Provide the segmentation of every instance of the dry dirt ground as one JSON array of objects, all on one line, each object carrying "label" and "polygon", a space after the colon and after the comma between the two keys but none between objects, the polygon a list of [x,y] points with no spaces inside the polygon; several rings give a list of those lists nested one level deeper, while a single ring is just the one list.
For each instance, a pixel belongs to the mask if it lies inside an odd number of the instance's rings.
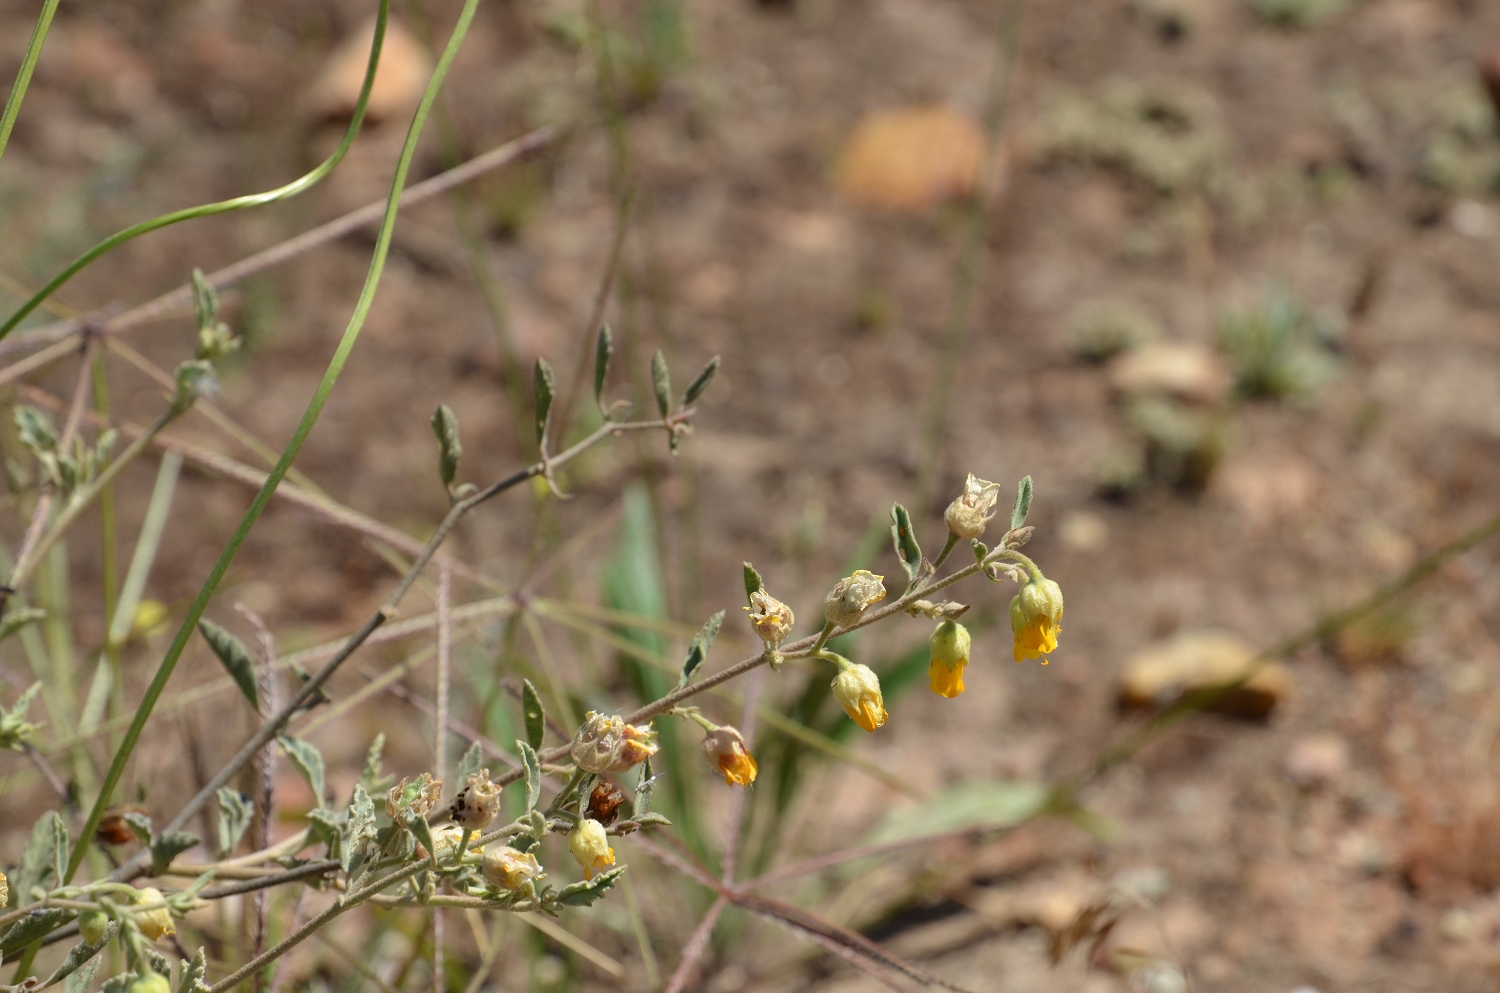
[{"label": "dry dirt ground", "polygon": [[[985,625],[960,699],[903,693],[880,735],[846,741],[929,796],[950,781],[1056,777],[1081,767],[1132,726],[1114,707],[1118,674],[1131,653],[1180,631],[1212,627],[1270,646],[1500,510],[1500,204],[1491,193],[1499,150],[1475,66],[1500,35],[1500,6],[1480,0],[1367,0],[1306,27],[1273,26],[1240,0],[1037,1],[1026,10],[970,336],[953,382],[934,495],[913,510],[930,546],[966,470],[999,481],[1036,478],[1033,554],[1068,597],[1063,644],[1047,668],[1010,662],[1003,587],[964,587]],[[570,535],[589,534],[563,571],[571,595],[594,602],[626,483],[650,477],[665,524],[670,616],[687,624],[740,603],[740,561],[752,558],[804,619],[883,508],[913,493],[962,229],[961,207],[907,217],[850,206],[830,182],[839,147],[866,111],[936,101],[980,115],[1001,25],[1000,4],[927,0],[694,1],[681,7],[682,53],[660,55],[662,82],[623,119],[637,203],[609,313],[637,389],[651,349],[665,347],[682,376],[716,353],[724,365],[678,461],[656,440],[598,454],[569,477],[579,499],[540,518],[532,494],[516,492],[463,525],[459,557],[513,584]],[[1047,820],[995,841],[950,844],[841,876],[847,887],[783,892],[859,928],[938,976],[976,991],[1180,989],[1179,979],[1142,961],[1177,963],[1198,991],[1493,990],[1500,977],[1500,820],[1493,757],[1500,707],[1500,561],[1491,545],[1457,559],[1404,598],[1386,628],[1305,650],[1290,660],[1290,689],[1265,722],[1193,717],[1084,794],[1104,833]],[[279,184],[332,147],[335,128],[311,120],[306,95],[332,47],[370,16],[369,3],[64,4],[0,174],[0,269],[31,286],[102,234],[156,212]],[[405,214],[370,324],[297,466],[340,502],[418,536],[444,511],[427,417],[443,401],[460,416],[467,479],[493,478],[519,462],[492,315],[477,288],[456,217],[474,218],[524,366],[545,354],[568,378],[612,239],[617,161],[607,129],[594,121],[528,165],[477,184],[465,205],[439,200]],[[1296,402],[1226,402],[1223,456],[1200,493],[1151,479],[1122,499],[1099,496],[1099,466],[1135,438],[1106,366],[1079,361],[1070,334],[1084,305],[1124,300],[1153,317],[1169,340],[1214,353],[1219,314],[1253,304],[1281,285],[1339,329],[1335,375]],[[220,407],[273,448],[288,437],[350,312],[372,241],[354,235],[249,282],[228,306],[247,349],[225,369]],[[296,202],[163,230],[95,264],[59,295],[79,311],[139,301],[382,195],[404,125],[378,120],[331,179]],[[560,40],[579,12],[538,0],[486,4],[453,74],[449,110],[464,158],[542,123],[577,119],[593,102],[590,63]],[[272,505],[210,614],[235,625],[234,601],[256,610],[293,648],[349,630],[385,595],[394,577],[359,537],[293,507]],[[703,990],[866,990],[874,982],[770,925],[731,921],[702,969]],[[179,605],[194,592],[250,499],[241,484],[188,470],[149,595]],[[1059,100],[1100,107],[1125,79],[1194,109],[1186,120],[1146,112],[1135,125],[1165,134],[1162,155],[1202,155],[1180,175],[1151,177],[1152,162],[1056,140]],[[825,763],[794,806],[784,860],[840,847],[910,799],[856,769]],[[159,817],[191,782],[175,743],[187,733],[210,767],[239,744],[250,718],[223,698],[189,717],[162,717],[134,771]],[[1112,885],[1150,897],[1122,921],[1089,968],[1078,951],[1053,968],[1047,932]],[[626,843],[655,950],[669,970],[694,922],[680,882]],[[317,739],[346,776],[377,726],[390,730],[400,772],[422,768],[426,718],[386,701],[354,730]],[[99,643],[99,559],[91,517],[70,547],[77,644]],[[567,922],[646,981],[623,909]],[[143,424],[160,408],[159,388],[111,356],[116,415]],[[168,369],[192,348],[184,316],[130,332],[128,342]],[[0,3],[0,65],[18,65],[34,4]],[[6,802],[8,861],[48,795],[20,790]],[[119,510],[131,541],[155,468],[126,474]],[[259,464],[195,413],[173,433]],[[495,990],[545,989],[551,973],[519,963],[496,971]],[[904,620],[860,650],[878,661],[927,632]],[[588,678],[599,657],[553,633],[564,677]],[[345,967],[314,948],[299,970],[343,989]],[[65,398],[77,373],[71,359],[30,380]],[[637,39],[657,7],[603,5]],[[138,692],[165,642],[130,653],[130,692]],[[569,958],[569,988],[614,988],[593,966]],[[217,674],[196,643],[180,676],[186,686]],[[791,669],[765,684],[771,701],[792,697],[804,676]],[[493,631],[462,662],[493,666]],[[441,170],[438,143],[426,142],[418,177]],[[457,8],[445,1],[430,12],[441,37]],[[715,833],[725,800],[705,787]],[[627,690],[583,698],[623,706]],[[888,893],[914,894],[891,917]],[[346,673],[334,697],[364,682]],[[395,657],[372,649],[371,672]]]}]

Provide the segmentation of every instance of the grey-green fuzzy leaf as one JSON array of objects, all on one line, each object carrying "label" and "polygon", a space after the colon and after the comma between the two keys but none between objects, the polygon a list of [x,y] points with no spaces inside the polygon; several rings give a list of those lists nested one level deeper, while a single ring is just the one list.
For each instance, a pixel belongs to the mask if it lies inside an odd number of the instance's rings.
[{"label": "grey-green fuzzy leaf", "polygon": [[534,751],[541,748],[545,733],[545,713],[539,694],[530,680],[526,678],[523,682],[522,695],[522,704],[527,740]]},{"label": "grey-green fuzzy leaf", "polygon": [[277,739],[287,756],[298,769],[312,788],[316,801],[320,805],[324,802],[326,781],[325,763],[319,750],[309,742],[286,735],[278,735]]},{"label": "grey-green fuzzy leaf", "polygon": [[662,350],[658,350],[654,353],[651,363],[651,374],[653,386],[658,408],[662,417],[667,418],[671,408],[671,394],[670,375],[668,365]]},{"label": "grey-green fuzzy leaf", "polygon": [[594,370],[594,398],[602,412],[605,408],[602,397],[605,384],[613,351],[612,333],[609,326],[601,326],[596,343]]},{"label": "grey-green fuzzy leaf", "polygon": [[201,619],[197,627],[252,707],[258,710],[260,705],[258,684],[253,660],[243,643],[230,632],[206,619]]}]

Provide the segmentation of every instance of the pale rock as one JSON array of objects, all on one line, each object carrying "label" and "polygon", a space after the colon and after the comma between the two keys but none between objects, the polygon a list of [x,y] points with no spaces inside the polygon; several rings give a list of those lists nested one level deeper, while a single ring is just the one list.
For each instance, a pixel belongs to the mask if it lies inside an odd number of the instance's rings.
[{"label": "pale rock", "polygon": [[1332,734],[1315,734],[1298,740],[1290,748],[1284,761],[1284,773],[1296,786],[1309,790],[1327,787],[1337,782],[1347,773],[1349,766],[1349,753],[1347,744],[1342,738]]},{"label": "pale rock", "polygon": [[[395,21],[389,21],[387,26],[374,82],[366,110],[367,119],[372,123],[410,113],[419,103],[433,69],[433,61],[428,51],[410,32]],[[372,20],[337,47],[326,59],[319,75],[308,91],[306,106],[311,116],[323,118],[347,118],[352,116],[362,87],[376,23]]]},{"label": "pale rock", "polygon": [[1290,691],[1290,673],[1286,665],[1276,660],[1257,663],[1258,651],[1237,636],[1223,631],[1202,630],[1185,632],[1143,648],[1128,658],[1120,679],[1119,694],[1121,705],[1129,709],[1164,705],[1186,693],[1224,685],[1251,673],[1246,682],[1214,702],[1208,709],[1248,717],[1265,717]]},{"label": "pale rock", "polygon": [[1110,383],[1117,392],[1133,396],[1163,394],[1196,403],[1213,404],[1225,398],[1231,384],[1230,374],[1219,357],[1204,347],[1184,343],[1152,342],[1119,356],[1110,367]]}]

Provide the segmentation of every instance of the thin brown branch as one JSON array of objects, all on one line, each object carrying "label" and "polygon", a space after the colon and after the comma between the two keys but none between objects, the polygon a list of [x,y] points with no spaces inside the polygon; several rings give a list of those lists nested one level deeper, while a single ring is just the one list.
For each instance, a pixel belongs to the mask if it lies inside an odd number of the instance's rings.
[{"label": "thin brown branch", "polygon": [[716,899],[685,944],[679,963],[663,988],[662,993],[681,993],[693,976],[697,963],[706,949],[714,927],[722,913],[730,901],[725,897],[721,896]]}]

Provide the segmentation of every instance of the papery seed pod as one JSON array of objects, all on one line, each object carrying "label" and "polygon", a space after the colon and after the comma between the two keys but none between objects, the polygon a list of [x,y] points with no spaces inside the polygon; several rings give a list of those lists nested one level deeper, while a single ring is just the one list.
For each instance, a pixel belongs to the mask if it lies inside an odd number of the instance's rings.
[{"label": "papery seed pod", "polygon": [[525,889],[536,880],[545,878],[545,874],[535,855],[529,852],[523,853],[507,845],[492,844],[484,850],[482,858],[482,871],[486,881],[495,888],[516,891]]},{"label": "papery seed pod", "polygon": [[[150,940],[154,941],[162,937],[175,933],[175,926],[169,909],[163,905],[157,908],[133,913],[132,918],[142,934]],[[155,888],[148,887],[139,890],[135,902],[139,904],[161,903],[164,896]]]},{"label": "papery seed pod", "polygon": [[833,695],[849,716],[867,732],[872,732],[883,726],[888,717],[884,704],[878,677],[870,668],[861,664],[851,664],[841,670],[832,683]]},{"label": "papery seed pod", "polygon": [[120,845],[136,840],[136,836],[124,819],[126,813],[146,814],[145,808],[137,805],[126,805],[107,809],[104,814],[96,831],[96,839],[107,844]]},{"label": "papery seed pod", "polygon": [[[452,862],[463,837],[463,828],[450,824],[432,830],[431,834],[436,853],[436,862],[440,865]],[[430,854],[419,842],[415,850],[415,857],[418,861],[425,860]]]},{"label": "papery seed pod", "polygon": [[702,743],[702,749],[710,764],[725,777],[726,784],[731,785],[749,786],[757,778],[758,764],[748,750],[743,736],[735,727],[721,726],[709,732]]},{"label": "papery seed pod", "polygon": [[660,747],[655,744],[656,732],[648,727],[628,725],[618,716],[601,714],[591,711],[586,714],[585,723],[577,730],[571,749],[571,756],[575,764],[584,771],[599,774],[610,774],[623,772],[656,753]]},{"label": "papery seed pod", "polygon": [[608,838],[604,828],[598,821],[585,818],[575,826],[569,836],[569,851],[585,871],[586,879],[591,879],[594,873],[602,870],[615,863],[615,853],[608,843]]},{"label": "papery seed pod", "polygon": [[750,594],[751,606],[744,608],[749,614],[749,618],[756,635],[768,646],[773,649],[786,639],[794,624],[794,616],[792,610],[785,604],[761,590]]},{"label": "papery seed pod", "polygon": [[469,776],[465,785],[456,796],[449,810],[449,818],[461,828],[472,831],[482,831],[489,827],[498,816],[500,807],[500,788],[491,781],[488,768]]},{"label": "papery seed pod", "polygon": [[876,575],[866,570],[858,570],[851,575],[840,580],[824,599],[825,619],[842,628],[849,628],[858,622],[867,608],[886,597],[887,592],[883,584],[883,576]]},{"label": "papery seed pod", "polygon": [[385,811],[394,821],[406,816],[425,816],[440,802],[444,784],[429,773],[424,773],[415,779],[404,778],[387,793]]},{"label": "papery seed pod", "polygon": [[602,779],[592,789],[588,803],[586,816],[608,827],[617,819],[619,809],[624,803],[627,797],[614,783]]},{"label": "papery seed pod", "polygon": [[1048,662],[1043,656],[1055,650],[1064,607],[1062,594],[1057,583],[1039,575],[1026,583],[1010,602],[1010,618],[1014,637],[1013,656],[1017,662],[1033,658],[1041,658],[1044,665]]},{"label": "papery seed pod", "polygon": [[968,540],[980,537],[984,532],[988,523],[995,515],[1000,485],[979,478],[969,472],[962,493],[946,509],[944,518],[951,534],[960,539]]},{"label": "papery seed pod", "polygon": [[948,620],[939,624],[929,639],[930,654],[929,673],[929,682],[932,692],[946,698],[952,698],[964,693],[963,672],[970,658],[971,637],[963,625]]}]

